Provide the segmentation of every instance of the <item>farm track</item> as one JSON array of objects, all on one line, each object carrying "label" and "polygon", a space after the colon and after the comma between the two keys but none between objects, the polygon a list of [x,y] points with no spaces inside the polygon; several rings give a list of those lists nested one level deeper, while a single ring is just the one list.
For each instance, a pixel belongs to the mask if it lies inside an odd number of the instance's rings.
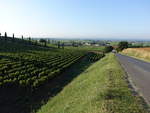
[{"label": "farm track", "polygon": [[127,56],[119,54],[116,54],[117,57],[123,67],[128,74],[128,75],[132,80],[132,81],[135,86],[133,87],[137,88],[134,90],[138,91],[139,94],[143,96],[146,102],[150,105],[150,63],[140,60]]}]

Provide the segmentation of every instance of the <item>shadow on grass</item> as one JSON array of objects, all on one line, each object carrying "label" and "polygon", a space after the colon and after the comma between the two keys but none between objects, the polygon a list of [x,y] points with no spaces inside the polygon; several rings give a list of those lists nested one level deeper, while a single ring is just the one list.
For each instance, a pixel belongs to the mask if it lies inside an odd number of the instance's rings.
[{"label": "shadow on grass", "polygon": [[0,91],[0,113],[33,113],[37,111],[43,105],[47,103],[49,99],[55,96],[68,84],[76,77],[90,66],[92,63],[87,60],[87,57],[80,59],[80,61],[79,61],[73,65],[63,72],[58,76],[52,80],[47,83],[43,86],[37,90],[31,93],[30,91],[30,93],[26,91],[15,88],[11,88],[3,90]]}]

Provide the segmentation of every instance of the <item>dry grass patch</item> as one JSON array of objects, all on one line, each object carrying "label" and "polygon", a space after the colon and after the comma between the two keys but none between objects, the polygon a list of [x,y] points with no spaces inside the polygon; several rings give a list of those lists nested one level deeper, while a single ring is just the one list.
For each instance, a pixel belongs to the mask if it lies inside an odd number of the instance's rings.
[{"label": "dry grass patch", "polygon": [[138,58],[139,58],[146,61],[150,61],[150,48],[129,48],[122,51],[123,55],[124,54]]}]

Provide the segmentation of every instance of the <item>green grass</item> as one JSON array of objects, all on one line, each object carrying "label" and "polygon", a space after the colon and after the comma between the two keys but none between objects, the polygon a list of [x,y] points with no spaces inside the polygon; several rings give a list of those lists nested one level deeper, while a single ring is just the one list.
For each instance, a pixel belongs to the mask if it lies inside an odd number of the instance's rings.
[{"label": "green grass", "polygon": [[131,89],[129,89],[124,75],[125,75],[124,71],[123,71],[115,57],[114,54],[108,54],[106,57],[92,65],[78,76],[72,82],[66,86],[64,88],[59,94],[52,98],[47,102],[47,104],[42,106],[38,113],[147,113],[142,104],[140,104],[140,100],[138,96],[133,96],[131,92]]}]

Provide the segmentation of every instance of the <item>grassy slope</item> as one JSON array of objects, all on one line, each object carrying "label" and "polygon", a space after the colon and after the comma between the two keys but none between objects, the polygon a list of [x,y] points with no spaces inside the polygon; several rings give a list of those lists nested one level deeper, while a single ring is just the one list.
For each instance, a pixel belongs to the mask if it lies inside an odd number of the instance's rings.
[{"label": "grassy slope", "polygon": [[124,50],[120,53],[122,54],[134,57],[135,58],[140,59],[145,61],[150,62],[150,52],[149,51],[141,50],[143,49],[133,48],[129,48]]},{"label": "grassy slope", "polygon": [[42,107],[38,112],[39,113],[145,113],[147,112],[143,110],[143,106],[139,104],[139,98],[135,96],[132,96],[130,89],[129,89],[127,84],[123,75],[125,74],[121,68],[116,58],[113,54],[109,54],[104,58],[91,66],[86,70],[82,73],[69,84],[56,96],[49,100],[47,104],[43,106]]}]

